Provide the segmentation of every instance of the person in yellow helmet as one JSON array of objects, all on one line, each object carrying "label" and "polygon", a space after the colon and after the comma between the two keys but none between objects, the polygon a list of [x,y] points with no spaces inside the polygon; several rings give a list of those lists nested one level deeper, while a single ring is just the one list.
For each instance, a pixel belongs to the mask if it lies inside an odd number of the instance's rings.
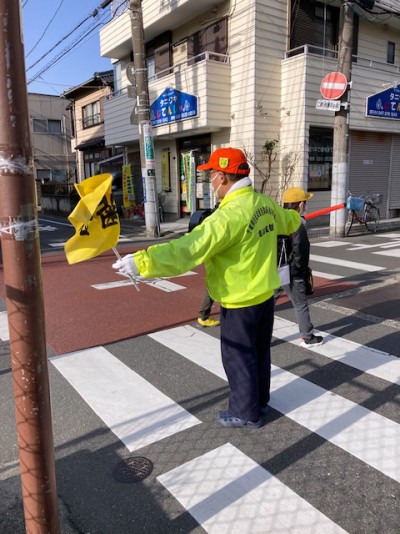
[{"label": "person in yellow helmet", "polygon": [[[313,347],[323,344],[323,336],[313,335],[314,327],[311,321],[310,316],[309,308],[306,295],[306,290],[305,277],[307,276],[309,268],[310,244],[308,237],[304,218],[299,228],[292,236],[278,238],[278,247],[285,245],[286,252],[289,259],[290,271],[290,283],[281,287],[275,291],[275,303],[283,291],[284,291],[292,302],[302,340],[301,345],[305,347]],[[313,193],[308,193],[303,189],[299,187],[294,187],[286,190],[283,195],[283,201],[285,209],[295,210],[303,216],[306,211],[306,203],[313,195]]]},{"label": "person in yellow helmet", "polygon": [[236,148],[219,148],[212,153],[207,163],[200,165],[197,169],[209,171],[213,188],[220,201],[218,208],[188,234],[170,242],[151,246],[147,249],[126,256],[112,265],[122,274],[147,277],[165,277],[179,275],[201,264],[205,264],[207,288],[211,298],[221,304],[221,346],[222,360],[230,388],[228,410],[219,413],[217,419],[220,424],[226,427],[260,428],[261,424],[261,415],[266,411],[269,399],[271,370],[270,355],[274,308],[274,290],[280,285],[277,270],[277,235],[282,234],[288,235],[296,231],[300,224],[300,217],[297,211],[284,209],[267,196],[254,190],[249,176],[250,170],[244,153]]}]

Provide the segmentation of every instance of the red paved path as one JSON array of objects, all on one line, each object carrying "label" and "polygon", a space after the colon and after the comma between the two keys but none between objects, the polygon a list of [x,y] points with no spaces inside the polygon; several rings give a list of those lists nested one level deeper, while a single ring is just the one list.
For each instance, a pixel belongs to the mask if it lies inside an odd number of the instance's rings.
[{"label": "red paved path", "polygon": [[[197,311],[203,297],[205,287],[203,266],[194,270],[199,274],[177,278],[172,280],[187,289],[168,293],[142,283],[140,293],[131,286],[102,290],[95,289],[90,285],[122,280],[120,276],[115,273],[111,266],[114,261],[114,256],[110,251],[92,260],[69,266],[63,254],[42,257],[42,266],[47,342],[57,355],[93,346],[101,345],[145,334],[177,325],[190,323],[197,319]],[[348,289],[355,285],[344,281],[330,281],[315,277],[315,290],[314,297]],[[0,275],[0,296],[4,299],[5,290],[2,269]],[[285,302],[286,298],[280,298],[279,304]],[[131,248],[122,253],[132,252]],[[217,306],[214,314],[219,314]]]}]

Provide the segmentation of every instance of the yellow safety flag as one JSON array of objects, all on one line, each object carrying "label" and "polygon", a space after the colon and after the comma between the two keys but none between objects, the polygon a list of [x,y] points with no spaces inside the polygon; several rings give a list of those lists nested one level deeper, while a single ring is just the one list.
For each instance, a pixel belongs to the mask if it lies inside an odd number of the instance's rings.
[{"label": "yellow safety flag", "polygon": [[96,175],[74,185],[81,199],[68,218],[75,228],[76,234],[65,243],[64,249],[69,265],[93,258],[117,245],[120,233],[120,224],[116,205],[113,199],[111,191],[112,177],[109,173]]}]

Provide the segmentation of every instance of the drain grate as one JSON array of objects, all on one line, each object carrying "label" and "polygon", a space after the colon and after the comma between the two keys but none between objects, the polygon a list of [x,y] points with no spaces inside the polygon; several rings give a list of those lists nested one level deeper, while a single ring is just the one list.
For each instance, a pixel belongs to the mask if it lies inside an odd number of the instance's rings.
[{"label": "drain grate", "polygon": [[116,481],[124,483],[133,483],[141,481],[150,475],[153,470],[153,463],[148,459],[144,457],[134,456],[121,461],[116,465],[113,471],[113,476]]}]

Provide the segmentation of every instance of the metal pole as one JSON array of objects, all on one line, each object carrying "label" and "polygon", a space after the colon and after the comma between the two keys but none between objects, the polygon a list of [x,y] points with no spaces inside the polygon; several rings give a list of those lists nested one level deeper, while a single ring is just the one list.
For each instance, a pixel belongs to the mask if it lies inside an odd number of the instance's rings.
[{"label": "metal pole", "polygon": [[40,259],[40,253],[34,179],[29,164],[31,157],[30,132],[25,71],[24,53],[20,15],[20,3],[13,0],[0,0],[0,188],[0,223],[6,302],[10,335],[10,343],[23,500],[26,532],[38,534],[58,534],[60,530],[57,502],[54,450],[52,430],[48,372],[46,352],[44,311]]},{"label": "metal pole", "polygon": [[150,121],[150,110],[148,84],[147,71],[141,0],[130,0],[131,24],[132,40],[136,86],[136,110],[138,119],[141,165],[144,189],[146,233],[149,237],[158,237],[160,233],[158,203],[155,169],[154,144],[152,129]]},{"label": "metal pole", "polygon": [[[348,164],[349,142],[349,110],[347,105],[341,107],[340,111],[336,112],[334,122],[333,153],[331,206],[336,205],[346,201],[348,189]],[[338,59],[338,64],[337,71],[344,73],[349,83],[351,79],[352,55],[353,27],[354,14],[348,2],[344,2],[341,7],[340,22],[340,29]],[[333,237],[344,237],[345,233],[345,224],[346,210],[340,210],[331,212],[330,221],[330,235]],[[349,102],[349,88],[340,99],[343,104]]]}]

